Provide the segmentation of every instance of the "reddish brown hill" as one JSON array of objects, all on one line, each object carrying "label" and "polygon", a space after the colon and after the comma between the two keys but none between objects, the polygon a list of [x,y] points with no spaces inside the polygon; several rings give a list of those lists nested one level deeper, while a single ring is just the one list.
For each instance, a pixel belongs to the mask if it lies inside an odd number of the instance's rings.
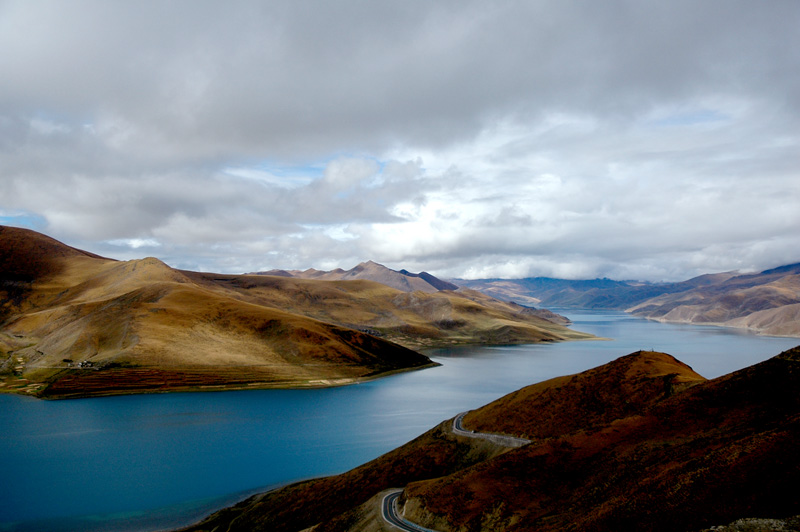
[{"label": "reddish brown hill", "polygon": [[[647,406],[647,401],[615,420],[597,424],[598,416],[588,413],[586,425],[567,424],[561,434],[553,434],[515,451],[443,479],[410,485],[406,492],[410,513],[418,520],[437,529],[552,530],[687,530],[753,516],[782,517],[800,512],[796,489],[800,478],[800,461],[795,450],[800,432],[800,396],[796,392],[800,377],[800,349],[795,349],[763,363],[722,378],[701,383],[674,395],[671,384],[658,401]],[[680,385],[696,378],[690,374],[676,375]],[[625,391],[625,378],[619,391]]]},{"label": "reddish brown hill", "polygon": [[705,380],[688,366],[667,354],[642,351],[618,359],[608,364],[576,375],[560,377],[521,389],[465,416],[465,424],[475,430],[520,436],[530,439],[541,439],[607,424],[614,420],[637,414],[652,403]]},{"label": "reddish brown hill", "polygon": [[696,530],[746,517],[784,517],[800,513],[796,487],[800,481],[800,458],[795,450],[800,437],[800,348],[796,348],[763,363],[708,382],[679,361],[663,353],[639,352],[578,375],[554,379],[526,388],[470,413],[464,422],[467,429],[525,435],[533,440],[531,444],[509,451],[483,440],[454,435],[448,421],[403,447],[343,475],[306,482],[252,498],[186,530],[301,530],[315,526],[314,532],[386,530],[377,509],[383,489],[406,486],[401,502],[406,517],[428,528],[442,531],[521,530]]}]

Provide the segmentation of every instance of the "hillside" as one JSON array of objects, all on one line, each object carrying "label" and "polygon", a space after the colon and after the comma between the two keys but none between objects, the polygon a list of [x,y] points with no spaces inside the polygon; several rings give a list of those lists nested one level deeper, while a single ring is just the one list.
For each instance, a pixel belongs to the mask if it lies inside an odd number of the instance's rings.
[{"label": "hillside", "polygon": [[[785,518],[800,513],[796,490],[800,477],[800,459],[795,451],[800,431],[800,397],[796,392],[800,377],[800,347],[756,365],[709,382],[666,353],[638,352],[580,374],[553,379],[523,389],[468,414],[463,422],[469,433],[456,435],[450,419],[413,441],[369,463],[341,475],[303,482],[251,498],[185,530],[265,530],[364,531],[393,530],[380,516],[381,503],[389,488],[404,488],[398,504],[404,518],[438,531],[696,530],[749,517]],[[506,433],[531,439],[531,444],[507,449],[479,437],[483,432]]]},{"label": "hillside", "polygon": [[437,278],[426,272],[415,274],[405,270],[395,271],[372,261],[362,263],[347,271],[340,269],[329,271],[323,271],[312,269],[302,271],[296,270],[273,270],[266,272],[256,272],[255,275],[265,275],[287,277],[302,279],[329,280],[367,280],[377,282],[404,292],[418,291],[431,293],[443,290],[455,290],[459,287],[454,284]]},{"label": "hillside", "polygon": [[646,283],[603,279],[575,281],[549,278],[462,280],[456,281],[460,286],[475,289],[497,298],[527,305],[540,305],[552,308],[561,307],[624,310],[638,316],[664,321],[699,324],[709,324],[750,329],[761,334],[785,336],[800,336],[800,264],[793,264],[753,274],[739,274],[731,272],[704,275],[676,283]]},{"label": "hillside", "polygon": [[557,324],[526,314],[525,310],[476,293],[472,298],[449,292],[402,292],[371,281],[320,281],[254,275],[232,276],[174,270],[155,258],[119,262],[83,252],[32,231],[7,227],[0,229],[0,302],[0,391],[17,391],[51,398],[133,392],[256,387],[318,386],[348,383],[393,372],[432,365],[428,358],[412,350],[419,347],[465,343],[523,343],[587,337]]},{"label": "hillside", "polygon": [[717,283],[698,287],[678,293],[663,295],[640,303],[627,310],[633,314],[663,321],[729,326],[751,329],[762,334],[784,336],[800,336],[800,264],[794,264],[753,274],[731,276]]},{"label": "hillside", "polygon": [[[376,282],[403,292],[422,292],[432,294],[444,291],[459,291],[459,295],[473,300],[482,299],[481,305],[491,299],[498,299],[492,305],[502,302],[504,308],[513,307],[513,312],[541,318],[560,325],[570,325],[570,319],[543,308],[535,308],[534,304],[519,297],[504,297],[508,295],[500,292],[495,294],[485,290],[470,290],[469,287],[461,288],[457,285],[440,279],[426,272],[416,274],[403,270],[396,271],[373,261],[366,261],[347,271],[340,269],[325,271],[310,269],[302,271],[296,270],[273,270],[266,272],[258,272],[252,275],[287,277],[298,279],[325,280],[366,280]],[[488,299],[480,294],[489,295]]]},{"label": "hillside", "polygon": [[373,281],[324,281],[260,275],[248,275],[240,276],[182,272],[200,286],[222,291],[231,297],[259,305],[279,308],[316,319],[364,331],[414,349],[464,344],[507,344],[589,338],[589,336],[569,329],[557,323],[557,316],[551,319],[540,318],[537,311],[511,303],[502,302],[479,292],[469,290],[428,292],[404,292]]}]

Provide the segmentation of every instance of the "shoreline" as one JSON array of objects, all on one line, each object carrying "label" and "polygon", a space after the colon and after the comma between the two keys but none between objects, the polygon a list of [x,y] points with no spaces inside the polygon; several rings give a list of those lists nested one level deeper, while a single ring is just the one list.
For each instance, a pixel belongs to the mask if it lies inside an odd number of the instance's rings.
[{"label": "shoreline", "polygon": [[699,326],[708,326],[745,332],[751,334],[764,337],[785,338],[795,338],[800,339],[800,333],[790,334],[777,334],[764,332],[763,328],[750,327],[728,324],[724,322],[694,322],[686,320],[674,320],[657,317],[644,316],[626,312],[632,316],[660,323]]},{"label": "shoreline", "polygon": [[[342,377],[309,379],[300,381],[266,382],[261,381],[180,386],[131,389],[114,389],[47,395],[44,382],[32,382],[25,379],[27,384],[17,389],[8,388],[8,381],[0,383],[0,394],[18,395],[44,400],[60,400],[147,394],[188,393],[277,389],[313,389],[346,386],[367,382],[397,374],[437,367],[442,364],[431,361],[423,365],[389,370],[375,374],[369,374],[359,377]],[[537,341],[502,342],[492,343],[449,341],[433,342],[429,345],[419,345],[409,348],[425,356],[431,351],[454,348],[470,348],[501,347],[601,340],[612,340],[608,338],[598,337],[579,331],[574,331],[574,335],[557,339],[544,339]],[[150,369],[142,367],[132,367],[127,369]],[[34,393],[25,390],[25,388],[34,389]],[[37,393],[44,388],[45,394]]]},{"label": "shoreline", "polygon": [[331,388],[354,385],[379,379],[393,375],[437,367],[442,365],[432,361],[423,365],[406,368],[400,368],[361,377],[323,378],[293,382],[287,381],[275,383],[258,382],[223,384],[196,385],[183,387],[179,386],[167,388],[145,388],[133,390],[116,389],[81,392],[70,394],[41,395],[19,391],[0,386],[0,394],[15,395],[48,401],[52,401],[133,395],[167,394],[174,393],[195,393],[261,390],[276,390],[280,389],[293,390]]}]

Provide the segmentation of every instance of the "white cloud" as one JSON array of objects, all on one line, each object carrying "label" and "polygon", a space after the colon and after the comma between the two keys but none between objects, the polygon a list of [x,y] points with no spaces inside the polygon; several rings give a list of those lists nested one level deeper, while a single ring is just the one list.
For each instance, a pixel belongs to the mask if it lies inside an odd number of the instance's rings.
[{"label": "white cloud", "polygon": [[107,243],[113,246],[120,246],[134,249],[160,247],[161,245],[158,240],[151,238],[144,239],[140,238],[132,238],[130,239],[117,239],[108,241]]},{"label": "white cloud", "polygon": [[70,5],[54,2],[0,2],[0,48],[13,52],[0,56],[0,212],[5,222],[28,225],[94,251],[127,258],[158,243],[158,256],[177,266],[235,272],[274,268],[347,267],[365,259],[452,276],[542,275],[680,279],[709,270],[768,267],[799,260],[800,184],[797,155],[800,151],[800,6],[794,2],[772,2],[768,8],[745,0],[576,2],[340,2],[309,7],[301,2],[141,2],[126,4],[81,0]]},{"label": "white cloud", "polygon": [[222,169],[222,174],[233,177],[243,179],[250,180],[268,185],[284,188],[294,188],[301,187],[308,184],[315,179],[314,173],[300,174],[277,175],[276,173],[256,167],[238,166],[240,167],[230,167]]}]

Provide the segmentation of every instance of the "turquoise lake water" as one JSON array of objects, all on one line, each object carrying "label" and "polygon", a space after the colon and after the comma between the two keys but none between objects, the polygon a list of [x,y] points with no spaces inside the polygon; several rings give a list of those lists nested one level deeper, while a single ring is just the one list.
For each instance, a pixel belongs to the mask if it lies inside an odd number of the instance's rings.
[{"label": "turquoise lake water", "polygon": [[149,531],[170,529],[193,522],[215,509],[233,503],[251,493],[296,480],[346,471],[394,448],[460,412],[477,407],[528,384],[594,367],[639,349],[654,349],[672,354],[710,379],[766,359],[800,343],[800,339],[761,337],[732,329],[657,323],[617,313],[564,310],[576,329],[612,339],[506,347],[464,348],[434,351],[428,354],[443,366],[340,388],[308,390],[266,390],[126,396],[59,401],[46,401],[0,394],[0,531]]}]

